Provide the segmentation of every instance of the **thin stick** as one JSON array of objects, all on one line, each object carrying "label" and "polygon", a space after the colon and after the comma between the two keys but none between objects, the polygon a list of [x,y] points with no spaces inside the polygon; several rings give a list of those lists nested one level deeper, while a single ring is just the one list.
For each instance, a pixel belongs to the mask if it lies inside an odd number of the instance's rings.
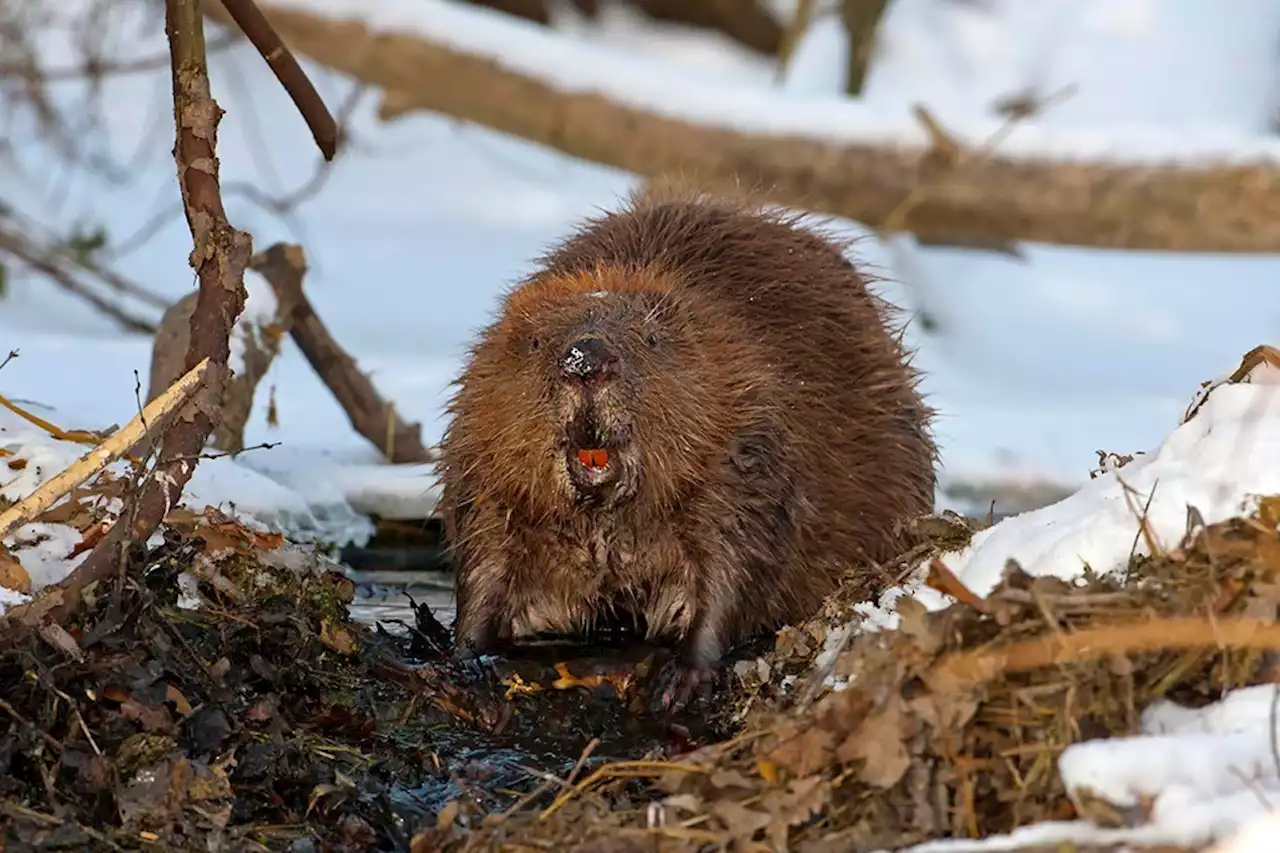
[{"label": "thin stick", "polygon": [[96,445],[102,442],[102,436],[87,431],[77,430],[63,430],[50,422],[26,410],[0,394],[0,407],[7,409],[21,418],[45,431],[52,437],[58,440],[84,444]]},{"label": "thin stick", "polygon": [[136,333],[154,334],[156,327],[150,320],[135,316],[88,288],[52,258],[41,255],[39,249],[29,244],[20,236],[0,227],[0,250],[12,255],[27,266],[48,278],[52,282],[73,295],[87,302],[118,324],[123,330]]},{"label": "thin stick", "polygon": [[142,412],[120,430],[89,451],[74,463],[39,487],[29,496],[0,514],[0,539],[7,537],[15,530],[40,515],[65,495],[84,483],[144,438],[162,431],[174,413],[187,403],[204,384],[209,364],[207,357],[145,407]]},{"label": "thin stick", "polygon": [[1272,621],[1252,618],[1217,620],[1205,617],[1171,617],[1118,624],[1101,624],[1071,633],[1048,635],[1005,645],[981,647],[951,654],[936,665],[924,678],[935,690],[946,691],[964,689],[1011,673],[1098,659],[1107,656],[1145,652],[1207,648],[1280,649],[1280,626]]},{"label": "thin stick", "polygon": [[295,58],[252,0],[222,0],[222,4],[240,29],[262,56],[292,100],[308,126],[325,160],[331,162],[336,152],[338,136],[337,124],[318,93]]}]

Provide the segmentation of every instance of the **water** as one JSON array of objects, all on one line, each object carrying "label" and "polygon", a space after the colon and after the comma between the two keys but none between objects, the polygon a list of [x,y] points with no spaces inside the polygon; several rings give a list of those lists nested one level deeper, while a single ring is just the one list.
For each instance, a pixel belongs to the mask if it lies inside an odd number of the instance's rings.
[{"label": "water", "polygon": [[356,595],[348,608],[354,620],[371,626],[380,622],[389,633],[404,633],[407,629],[398,622],[414,625],[414,614],[409,597],[421,604],[427,604],[439,620],[446,626],[451,625],[455,616],[452,572],[432,570],[398,570],[349,570],[348,574],[357,586]]}]

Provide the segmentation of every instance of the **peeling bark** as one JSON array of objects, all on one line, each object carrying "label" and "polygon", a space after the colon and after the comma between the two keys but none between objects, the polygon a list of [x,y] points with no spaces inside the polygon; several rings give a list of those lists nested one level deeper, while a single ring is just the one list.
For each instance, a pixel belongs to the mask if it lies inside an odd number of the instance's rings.
[{"label": "peeling bark", "polygon": [[145,543],[170,509],[177,504],[217,421],[229,353],[229,334],[245,303],[243,277],[253,246],[249,235],[230,226],[221,199],[216,152],[217,127],[223,113],[211,97],[199,0],[166,0],[166,28],[171,50],[176,142],[174,150],[178,180],[194,245],[188,260],[199,276],[199,292],[192,316],[184,371],[193,369],[205,359],[209,360],[205,384],[165,430],[155,470],[145,477],[111,529],[67,579],[28,605],[13,608],[5,614],[5,626],[36,627],[50,620],[60,623],[80,608],[86,588],[124,568],[128,547]]}]

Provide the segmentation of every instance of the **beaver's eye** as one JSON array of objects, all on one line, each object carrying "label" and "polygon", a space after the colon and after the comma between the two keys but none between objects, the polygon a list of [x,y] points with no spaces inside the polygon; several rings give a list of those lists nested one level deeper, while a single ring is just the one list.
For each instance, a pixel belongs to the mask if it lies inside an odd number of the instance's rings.
[{"label": "beaver's eye", "polygon": [[646,342],[651,348],[655,348],[660,344],[659,338],[656,332],[649,332],[646,336]]},{"label": "beaver's eye", "polygon": [[531,352],[539,350],[540,344],[540,339],[537,337],[533,337],[529,342],[529,348]]}]

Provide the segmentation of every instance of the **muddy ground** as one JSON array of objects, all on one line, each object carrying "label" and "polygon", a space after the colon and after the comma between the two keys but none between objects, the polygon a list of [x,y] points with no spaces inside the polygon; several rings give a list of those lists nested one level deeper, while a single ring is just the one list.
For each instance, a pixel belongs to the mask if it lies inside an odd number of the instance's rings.
[{"label": "muddy ground", "polygon": [[[1226,688],[1275,680],[1270,656],[1189,636],[1174,650],[1131,640],[1146,626],[1160,634],[1161,620],[1277,614],[1280,502],[1267,501],[1253,517],[1192,529],[1179,549],[1134,563],[1125,577],[1091,578],[1082,586],[1023,576],[1014,567],[996,593],[979,600],[936,571],[931,582],[960,599],[944,612],[927,613],[906,603],[898,630],[844,635],[834,654],[819,655],[837,630],[857,622],[851,603],[837,594],[820,615],[738,653],[711,705],[671,718],[645,710],[655,676],[669,651],[627,643],[583,648],[547,645],[475,667],[452,662],[448,633],[421,607],[413,632],[400,636],[354,623],[347,613],[355,587],[337,565],[307,549],[264,547],[261,538],[218,517],[173,527],[137,571],[94,591],[92,604],[65,629],[32,634],[0,654],[0,814],[4,850],[542,851],[869,851],[933,838],[982,836],[1047,818],[1083,817],[1108,826],[1145,819],[1069,794],[1056,776],[1055,757],[1075,740],[1134,732],[1141,707],[1161,696],[1203,705]],[[903,559],[901,569],[966,540],[975,525],[953,518],[926,522],[934,543]],[[176,592],[182,574],[197,580],[204,606],[186,608]],[[1062,635],[1122,637],[1110,647],[1062,645]]]}]

